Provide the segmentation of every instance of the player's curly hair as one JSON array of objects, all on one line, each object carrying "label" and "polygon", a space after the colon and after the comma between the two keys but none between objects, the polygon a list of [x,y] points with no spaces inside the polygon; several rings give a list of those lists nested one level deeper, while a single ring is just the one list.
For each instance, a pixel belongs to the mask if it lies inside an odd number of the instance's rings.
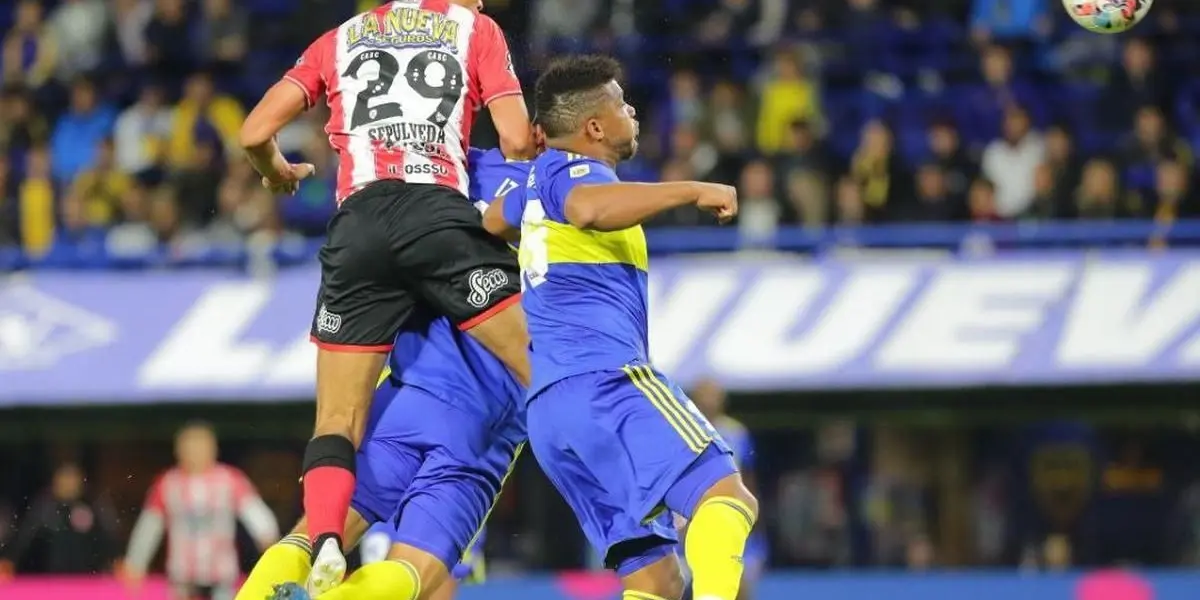
[{"label": "player's curly hair", "polygon": [[566,56],[553,61],[539,77],[536,83],[534,98],[535,120],[550,138],[569,135],[579,130],[585,119],[595,114],[598,105],[606,99],[602,88],[611,81],[622,79],[622,69],[620,63],[611,57],[599,55]]}]

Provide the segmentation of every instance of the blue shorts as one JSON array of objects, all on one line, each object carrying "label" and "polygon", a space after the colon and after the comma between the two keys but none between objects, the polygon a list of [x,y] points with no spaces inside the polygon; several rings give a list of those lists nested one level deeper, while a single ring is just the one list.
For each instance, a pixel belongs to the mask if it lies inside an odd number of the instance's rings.
[{"label": "blue shorts", "polygon": [[543,471],[573,510],[591,544],[604,555],[606,565],[624,576],[674,551],[677,536],[668,509],[689,518],[703,494],[715,483],[737,471],[731,452],[683,391],[648,365],[630,365],[621,370],[600,371],[569,377],[550,385],[532,398],[527,410],[530,444]]},{"label": "blue shorts", "polygon": [[512,413],[498,422],[477,418],[427,391],[411,386],[398,387],[398,382],[389,379],[377,390],[363,443],[357,455],[357,485],[350,505],[369,522],[390,522],[392,541],[412,546],[438,557],[452,572],[482,527],[526,438],[522,412],[514,405]]}]

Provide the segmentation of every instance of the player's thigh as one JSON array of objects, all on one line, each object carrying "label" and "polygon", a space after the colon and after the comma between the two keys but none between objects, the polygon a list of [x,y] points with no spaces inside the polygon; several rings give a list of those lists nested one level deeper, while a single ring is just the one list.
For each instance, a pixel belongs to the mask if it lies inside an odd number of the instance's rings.
[{"label": "player's thigh", "polygon": [[522,439],[515,436],[506,436],[488,426],[475,427],[468,420],[462,423],[465,437],[493,432],[493,443],[482,447],[462,444],[455,440],[427,450],[422,465],[404,497],[397,507],[394,519],[397,542],[419,549],[435,557],[448,573],[458,564],[480,532],[497,499],[517,457]]},{"label": "player's thigh", "polygon": [[411,291],[436,312],[465,330],[487,319],[515,301],[520,291],[519,269],[516,256],[506,243],[485,231],[478,210],[461,194],[444,186],[412,184],[403,209],[395,214],[405,222],[387,224],[394,235],[392,242],[394,261]]},{"label": "player's thigh", "polygon": [[326,241],[318,253],[321,270],[321,280],[311,330],[312,337],[319,347],[335,351],[361,352],[374,350],[385,351],[390,348],[397,330],[412,311],[415,299],[404,287],[399,274],[394,267],[388,231],[381,224],[381,216],[393,210],[394,194],[390,187],[372,186],[350,196],[330,221]]},{"label": "player's thigh", "polygon": [[554,389],[552,385],[530,404],[527,414],[530,444],[544,473],[572,510],[591,545],[604,556],[605,566],[623,575],[639,567],[641,557],[650,554],[658,558],[661,547],[668,547],[675,543],[676,533],[671,525],[630,510],[628,500],[633,480],[630,470],[617,468],[607,462],[587,461],[573,449],[581,436],[605,435],[604,428],[588,425],[587,398],[558,397],[556,391],[572,391],[572,387]]},{"label": "player's thigh", "polygon": [[[619,370],[592,373],[559,381],[547,390],[571,399],[573,408],[560,410],[586,411],[561,420],[565,426],[573,430],[572,449],[603,482],[616,482],[613,491],[621,495],[626,510],[642,519],[651,515],[662,506],[673,486],[712,453],[722,457],[727,450],[712,427],[680,389],[648,365],[631,365]],[[712,469],[705,468],[692,480],[710,476]]]},{"label": "player's thigh", "polygon": [[422,421],[426,418],[423,405],[426,401],[425,394],[414,388],[396,387],[394,382],[386,382],[376,394],[391,394],[391,398],[376,398],[387,401],[376,403],[366,436],[356,456],[356,484],[351,506],[370,523],[388,520],[407,492],[423,463],[423,447],[429,443],[430,432],[422,428]]}]

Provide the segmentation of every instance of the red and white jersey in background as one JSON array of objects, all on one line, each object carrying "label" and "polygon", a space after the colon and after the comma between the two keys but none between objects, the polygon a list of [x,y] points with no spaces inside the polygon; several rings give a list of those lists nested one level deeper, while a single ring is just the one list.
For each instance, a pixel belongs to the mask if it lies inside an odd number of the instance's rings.
[{"label": "red and white jersey in background", "polygon": [[498,98],[522,93],[503,33],[491,18],[445,0],[399,0],[354,17],[315,41],[284,78],[302,88],[311,108],[323,93],[332,113],[325,129],[339,157],[336,197],[339,204],[350,194],[379,179],[400,179],[414,183],[435,183],[467,193],[466,153],[476,112]]},{"label": "red and white jersey in background", "polygon": [[[239,518],[246,521],[248,529],[258,529],[247,516],[259,513],[265,506],[247,476],[237,468],[221,464],[201,473],[189,473],[175,467],[160,475],[148,494],[145,510],[161,517],[166,536],[166,573],[169,580],[178,583],[213,585],[235,581],[239,575],[239,564],[236,543],[236,529]],[[275,526],[272,515],[270,526]]]}]

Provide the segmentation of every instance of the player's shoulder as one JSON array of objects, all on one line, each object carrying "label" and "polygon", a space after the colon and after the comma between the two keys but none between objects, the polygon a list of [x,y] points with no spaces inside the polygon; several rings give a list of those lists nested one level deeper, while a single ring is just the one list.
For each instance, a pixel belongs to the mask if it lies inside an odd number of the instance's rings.
[{"label": "player's shoulder", "polygon": [[546,149],[534,162],[534,169],[544,178],[553,178],[563,176],[573,179],[582,178],[596,171],[612,172],[609,167],[597,159],[580,154],[557,149]]}]

